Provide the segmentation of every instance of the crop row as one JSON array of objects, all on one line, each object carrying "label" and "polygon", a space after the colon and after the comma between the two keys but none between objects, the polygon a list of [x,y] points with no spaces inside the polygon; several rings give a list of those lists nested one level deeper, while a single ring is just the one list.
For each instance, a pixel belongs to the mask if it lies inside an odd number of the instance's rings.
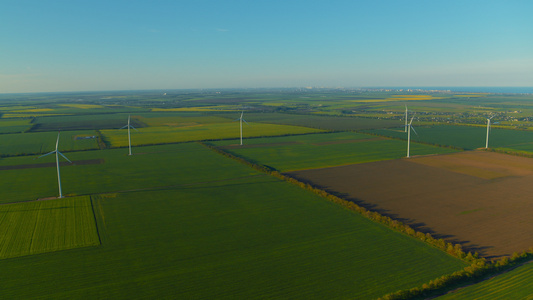
[{"label": "crop row", "polygon": [[80,247],[98,245],[99,239],[97,234],[89,196],[43,201],[0,205],[0,258],[13,257]]}]

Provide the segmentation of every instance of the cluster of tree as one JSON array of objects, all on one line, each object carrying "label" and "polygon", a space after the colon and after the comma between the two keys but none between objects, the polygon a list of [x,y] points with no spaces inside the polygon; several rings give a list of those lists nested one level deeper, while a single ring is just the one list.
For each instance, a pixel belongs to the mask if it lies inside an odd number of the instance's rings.
[{"label": "cluster of tree", "polygon": [[97,138],[97,143],[100,150],[105,149],[109,147],[109,142],[106,141],[100,131],[101,130],[95,130]]}]

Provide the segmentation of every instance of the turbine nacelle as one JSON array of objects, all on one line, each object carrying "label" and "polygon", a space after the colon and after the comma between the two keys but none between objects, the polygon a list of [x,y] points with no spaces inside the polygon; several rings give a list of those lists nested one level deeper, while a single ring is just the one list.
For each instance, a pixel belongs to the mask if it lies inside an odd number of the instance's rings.
[{"label": "turbine nacelle", "polygon": [[72,161],[71,161],[64,155],[60,152],[58,150],[58,146],[60,134],[60,132],[58,132],[58,137],[57,137],[55,150],[45,154],[38,157],[39,158],[52,154],[56,153],[56,163],[58,179],[59,194],[59,198],[63,198],[61,184],[60,172],[59,165],[59,155],[60,155],[65,159],[72,164]]},{"label": "turbine nacelle", "polygon": [[242,143],[243,138],[243,134],[242,125],[243,121],[248,125],[249,125],[247,121],[243,118],[244,111],[242,111],[240,116],[241,117],[234,120],[235,121],[240,121],[240,145],[243,145],[243,141]]},{"label": "turbine nacelle", "polygon": [[127,125],[123,126],[118,130],[126,128],[128,129],[128,133],[129,151],[129,155],[132,155],[131,148],[131,142],[130,127],[138,132],[138,130],[130,124],[131,115],[128,116],[128,121]]}]

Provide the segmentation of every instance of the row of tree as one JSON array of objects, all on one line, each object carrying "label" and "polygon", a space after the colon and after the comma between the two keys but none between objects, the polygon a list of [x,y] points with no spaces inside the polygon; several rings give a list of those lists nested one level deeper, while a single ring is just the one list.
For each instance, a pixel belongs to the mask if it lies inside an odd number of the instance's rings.
[{"label": "row of tree", "polygon": [[500,273],[526,261],[533,259],[533,248],[528,251],[520,253],[514,253],[510,258],[506,257],[499,260],[488,262],[484,258],[480,258],[478,253],[465,252],[460,244],[453,244],[441,239],[436,239],[430,234],[417,231],[408,225],[360,206],[355,203],[338,197],[308,183],[302,182],[292,177],[283,174],[269,167],[255,163],[214,146],[208,143],[202,142],[199,143],[224,156],[232,159],[249,166],[259,171],[267,173],[275,177],[301,187],[342,206],[350,210],[357,212],[370,219],[383,224],[393,229],[418,239],[428,244],[444,251],[451,255],[470,263],[470,265],[461,270],[430,281],[420,287],[415,287],[411,289],[401,290],[384,296],[379,299],[404,299],[423,298],[441,294],[453,288],[470,283],[478,282],[489,276]]}]

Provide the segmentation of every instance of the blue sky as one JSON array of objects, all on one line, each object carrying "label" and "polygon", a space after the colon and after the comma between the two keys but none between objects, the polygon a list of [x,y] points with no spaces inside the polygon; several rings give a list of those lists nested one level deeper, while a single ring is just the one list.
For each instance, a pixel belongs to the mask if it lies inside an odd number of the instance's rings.
[{"label": "blue sky", "polygon": [[75,0],[55,1],[4,0],[0,6],[0,93],[111,90],[204,88],[323,86],[334,87],[409,86],[533,86],[533,1],[378,1],[251,0],[243,1],[220,0],[172,1],[79,1]]}]

